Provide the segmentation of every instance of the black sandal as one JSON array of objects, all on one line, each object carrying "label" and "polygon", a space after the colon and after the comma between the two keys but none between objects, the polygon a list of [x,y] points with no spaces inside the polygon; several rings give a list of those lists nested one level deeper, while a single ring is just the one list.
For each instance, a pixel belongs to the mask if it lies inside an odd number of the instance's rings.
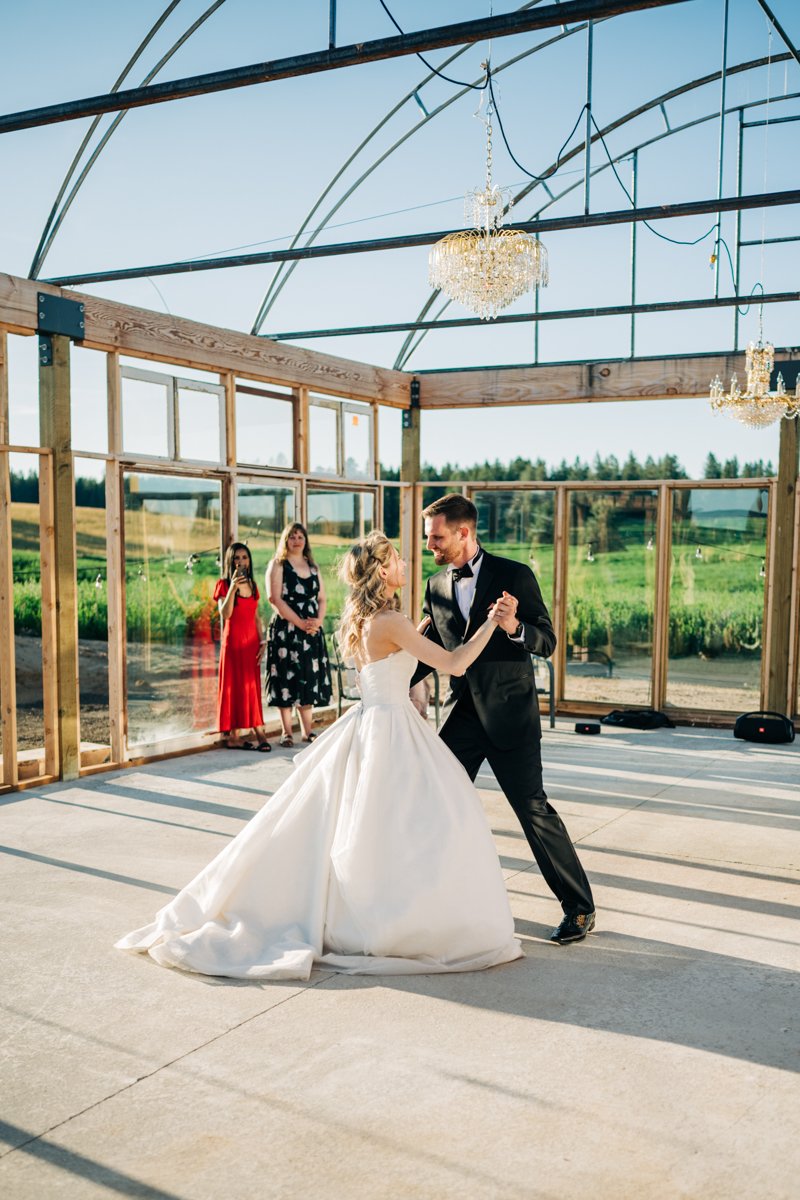
[{"label": "black sandal", "polygon": [[272,748],[268,741],[263,741],[258,743],[257,748],[258,752],[264,753],[271,752]]}]

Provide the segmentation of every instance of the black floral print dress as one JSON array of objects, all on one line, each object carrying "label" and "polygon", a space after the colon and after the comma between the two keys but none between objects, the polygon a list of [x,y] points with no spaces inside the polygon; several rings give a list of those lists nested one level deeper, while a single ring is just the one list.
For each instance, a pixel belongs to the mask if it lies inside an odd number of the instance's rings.
[{"label": "black floral print dress", "polygon": [[[324,633],[309,634],[276,614],[269,625],[267,655],[267,696],[269,705],[284,708],[294,706],[323,706],[328,704],[332,693],[328,655]],[[298,575],[287,559],[283,561],[282,599],[302,618],[317,617],[319,613],[319,597],[320,583],[318,569],[312,566],[310,575],[307,579]]]}]

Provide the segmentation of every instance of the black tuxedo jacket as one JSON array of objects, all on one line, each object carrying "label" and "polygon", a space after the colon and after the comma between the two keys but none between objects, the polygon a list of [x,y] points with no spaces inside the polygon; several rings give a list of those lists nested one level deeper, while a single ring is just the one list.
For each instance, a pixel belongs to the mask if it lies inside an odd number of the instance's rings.
[{"label": "black tuxedo jacket", "polygon": [[[503,630],[497,629],[481,654],[462,677],[451,677],[449,690],[444,702],[443,723],[447,721],[465,690],[469,690],[475,710],[491,742],[500,749],[509,749],[533,738],[541,739],[541,728],[531,653],[548,658],[556,647],[555,633],[534,574],[527,565],[484,552],[468,621],[463,619],[454,594],[451,572],[445,569],[432,576],[427,583],[423,611],[432,620],[425,635],[451,652],[473,634],[484,621],[489,606],[506,591],[518,599],[518,617],[524,627],[524,642],[513,642]],[[411,684],[423,679],[433,669],[420,663]]]}]

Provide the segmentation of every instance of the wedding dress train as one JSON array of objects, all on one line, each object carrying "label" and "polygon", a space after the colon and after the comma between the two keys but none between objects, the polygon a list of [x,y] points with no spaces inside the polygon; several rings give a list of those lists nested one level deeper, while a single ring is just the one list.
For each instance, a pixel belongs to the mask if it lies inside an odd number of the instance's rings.
[{"label": "wedding dress train", "polygon": [[147,925],[117,942],[118,949],[149,953],[159,964],[214,976],[261,979],[307,979],[315,964],[349,973],[392,974],[472,971],[521,957],[495,846],[478,796],[464,770],[407,699],[409,682],[416,663],[404,650],[363,667],[359,677],[362,700],[296,757],[293,773],[233,841]]}]

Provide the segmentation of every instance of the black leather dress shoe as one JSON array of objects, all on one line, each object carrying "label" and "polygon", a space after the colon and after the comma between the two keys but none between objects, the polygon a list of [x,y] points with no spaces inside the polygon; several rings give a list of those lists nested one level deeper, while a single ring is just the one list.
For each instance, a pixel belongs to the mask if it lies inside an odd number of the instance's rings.
[{"label": "black leather dress shoe", "polygon": [[560,924],[551,934],[549,940],[561,944],[565,944],[581,940],[595,928],[595,912],[566,915]]}]

